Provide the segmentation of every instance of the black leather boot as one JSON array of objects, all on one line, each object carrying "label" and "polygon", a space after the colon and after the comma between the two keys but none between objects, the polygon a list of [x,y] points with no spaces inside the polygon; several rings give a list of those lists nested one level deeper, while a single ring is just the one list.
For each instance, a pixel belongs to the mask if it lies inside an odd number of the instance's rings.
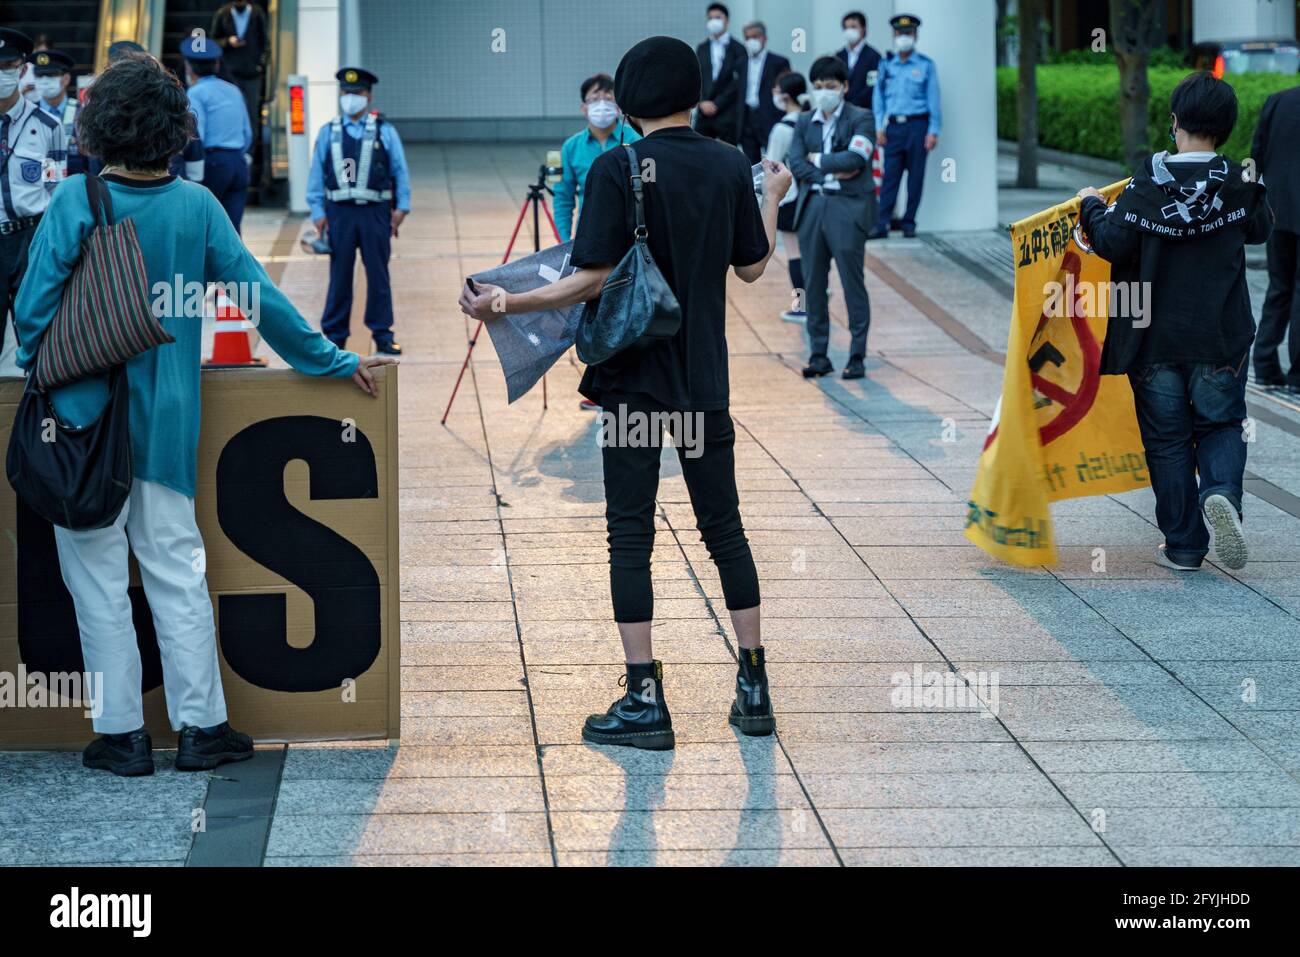
[{"label": "black leather boot", "polygon": [[675,747],[675,739],[670,716],[663,693],[661,661],[655,660],[650,663],[639,664],[627,663],[625,676],[620,678],[619,685],[627,687],[627,693],[612,704],[605,714],[588,716],[582,732],[583,739],[596,744],[619,745],[651,750],[668,750]]},{"label": "black leather boot", "polygon": [[736,686],[736,698],[732,705],[729,722],[747,736],[766,736],[773,733],[775,725],[765,668],[764,648],[760,647],[755,649],[739,649],[739,663]]}]

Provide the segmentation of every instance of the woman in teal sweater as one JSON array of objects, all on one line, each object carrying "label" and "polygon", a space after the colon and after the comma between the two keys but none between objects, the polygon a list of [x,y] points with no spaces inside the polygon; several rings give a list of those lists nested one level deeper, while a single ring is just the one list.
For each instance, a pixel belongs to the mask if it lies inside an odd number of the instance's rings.
[{"label": "woman in teal sweater", "polygon": [[[127,362],[134,481],[127,503],[113,526],[89,532],[55,528],[63,578],[74,600],[86,670],[104,675],[94,728],[103,735],[86,747],[83,764],[125,775],[152,773],[154,766],[141,703],[141,668],[128,593],[128,548],[134,553],[157,628],[169,717],[179,735],[177,768],[190,771],[252,756],[252,739],[229,727],[218,665],[213,613],[199,556],[203,545],[193,516],[200,414],[201,318],[183,307],[193,290],[215,282],[236,284],[244,301],[258,304],[254,321],[262,338],[296,370],[310,375],[352,378],[368,394],[376,392],[369,368],[393,360],[341,351],[305,321],[244,246],[223,209],[207,188],[167,175],[168,164],[192,136],[192,118],[183,86],[152,57],[137,54],[112,65],[92,86],[78,120],[81,147],[102,160],[116,220],[133,219],[143,255],[155,314],[176,342],[152,349]],[[29,370],[94,223],[82,177],[75,175],[57,189],[32,241],[29,268],[15,306],[19,366]],[[77,381],[50,393],[56,411],[64,423],[86,426],[99,416],[109,395],[105,376]]]}]

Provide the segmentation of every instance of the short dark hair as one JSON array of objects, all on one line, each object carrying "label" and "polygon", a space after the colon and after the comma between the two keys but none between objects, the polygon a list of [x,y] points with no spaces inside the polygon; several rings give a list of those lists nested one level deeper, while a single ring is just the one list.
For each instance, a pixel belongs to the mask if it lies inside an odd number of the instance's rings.
[{"label": "short dark hair", "polygon": [[1231,85],[1213,76],[1210,72],[1200,71],[1189,75],[1180,82],[1171,95],[1170,110],[1177,118],[1178,126],[1191,135],[1212,137],[1217,148],[1227,140],[1236,124],[1238,109],[1237,98]]},{"label": "short dark hair", "polygon": [[218,75],[220,68],[220,58],[208,60],[186,60],[185,62],[196,76],[202,77]]},{"label": "short dark hair", "polygon": [[833,56],[823,56],[814,61],[810,70],[809,79],[814,83],[820,80],[835,80],[840,82],[847,83],[849,78],[847,68],[843,61]]},{"label": "short dark hair", "polygon": [[85,102],[76,119],[78,143],[83,152],[97,157],[106,165],[118,165],[135,170],[157,170],[165,168],[173,157],[181,152],[194,135],[195,123],[184,88],[176,76],[147,54],[131,54],[112,64],[88,87]]},{"label": "short dark hair", "polygon": [[614,87],[614,82],[612,77],[605,73],[598,73],[584,80],[581,85],[580,90],[580,99],[585,102],[587,94],[594,89],[600,92],[608,91],[613,93]]},{"label": "short dark hair", "polygon": [[[807,84],[803,76],[796,72],[787,70],[779,75],[776,80],[776,86],[784,94],[797,102],[799,97],[805,95],[807,91]],[[807,102],[803,102],[799,104],[805,111],[809,108]]]},{"label": "short dark hair", "polygon": [[860,11],[851,11],[842,16],[841,23],[842,26],[850,20],[856,20],[861,26],[865,34],[867,19],[865,14]]},{"label": "short dark hair", "polygon": [[711,3],[706,9],[706,13],[710,13],[716,10],[721,12],[723,16],[729,20],[730,16],[728,8],[723,3]]}]

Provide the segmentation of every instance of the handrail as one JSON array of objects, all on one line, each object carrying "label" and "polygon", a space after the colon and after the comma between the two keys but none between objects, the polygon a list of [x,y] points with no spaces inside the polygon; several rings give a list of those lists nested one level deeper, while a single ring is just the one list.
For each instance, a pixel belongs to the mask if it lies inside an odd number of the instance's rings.
[{"label": "handrail", "polygon": [[166,0],[100,0],[94,60],[94,69],[96,73],[102,72],[107,65],[107,50],[112,43],[119,40],[133,40],[157,56],[161,51]]}]

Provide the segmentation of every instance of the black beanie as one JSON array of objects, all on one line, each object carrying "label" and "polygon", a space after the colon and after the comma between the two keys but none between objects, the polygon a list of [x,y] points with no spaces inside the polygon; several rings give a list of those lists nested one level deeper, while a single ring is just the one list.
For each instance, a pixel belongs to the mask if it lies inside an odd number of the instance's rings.
[{"label": "black beanie", "polygon": [[650,119],[668,116],[694,107],[700,101],[701,85],[701,71],[695,51],[680,39],[664,36],[656,36],[641,41],[628,50],[619,63],[615,77],[615,99],[621,111],[632,117]]}]

